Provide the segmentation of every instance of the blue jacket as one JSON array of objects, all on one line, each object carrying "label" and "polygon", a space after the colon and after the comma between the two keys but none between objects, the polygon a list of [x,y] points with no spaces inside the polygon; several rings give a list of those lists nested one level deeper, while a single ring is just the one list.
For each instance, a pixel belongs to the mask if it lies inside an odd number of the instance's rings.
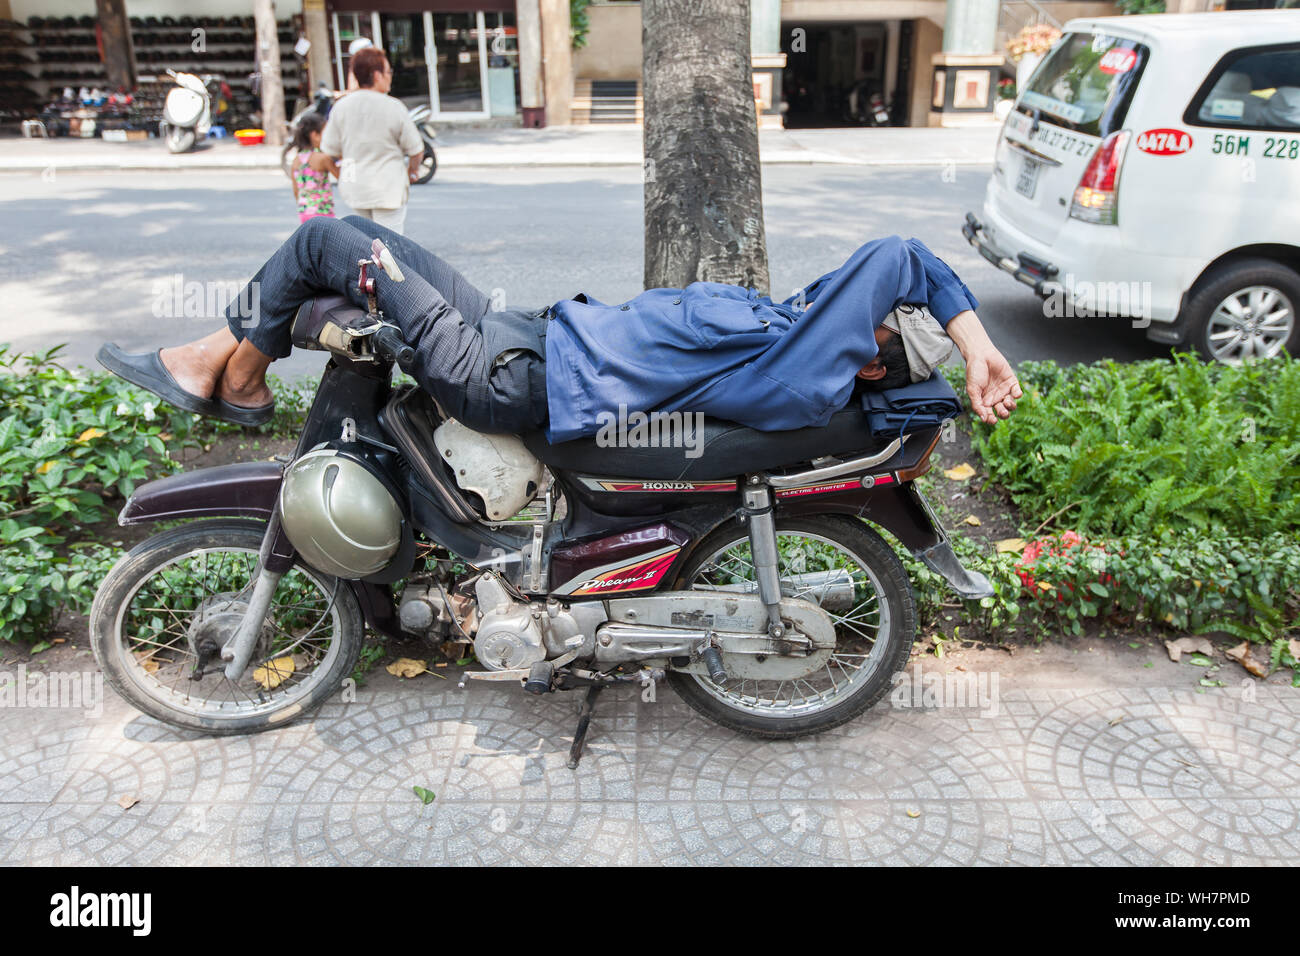
[{"label": "blue jacket", "polygon": [[683,290],[652,289],[621,305],[607,305],[583,295],[553,305],[546,335],[546,375],[549,417],[548,441],[558,442],[598,432],[601,412],[699,412],[767,431],[822,425],[849,400],[856,372],[878,354],[873,331],[901,303],[926,305],[942,324],[978,303],[952,270],[917,240],[892,237],[865,243],[841,266],[782,303],[737,286],[696,281]]}]

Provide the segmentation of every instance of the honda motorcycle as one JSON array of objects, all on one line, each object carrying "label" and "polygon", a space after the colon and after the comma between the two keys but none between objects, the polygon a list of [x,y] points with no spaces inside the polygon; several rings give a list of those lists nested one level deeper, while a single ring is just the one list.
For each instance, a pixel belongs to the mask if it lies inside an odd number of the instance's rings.
[{"label": "honda motorcycle", "polygon": [[138,487],[119,514],[122,525],[182,521],[136,546],[115,565],[98,590],[90,620],[94,652],[111,685],[138,709],[173,726],[215,734],[255,733],[300,718],[337,693],[357,662],[366,628],[386,637],[471,642],[479,668],[465,671],[464,686],[483,679],[510,682],[529,694],[586,689],[569,765],[576,766],[596,695],[612,685],[669,683],[700,714],[737,731],[775,739],[824,731],[856,717],[883,697],[908,658],[917,623],[907,570],[880,528],[970,600],[992,594],[987,578],[963,568],[913,480],[928,470],[940,427],[874,440],[859,407],[845,408],[822,427],[767,432],[704,418],[702,439],[684,450],[628,432],[622,448],[594,436],[550,445],[542,432],[517,436],[480,434],[445,416],[423,389],[393,382],[394,367],[407,367],[415,353],[375,307],[375,283],[403,278],[380,241],[358,266],[368,312],[337,296],[305,302],[292,323],[293,344],[331,353],[294,454],[278,460],[230,464],[170,476]]}]

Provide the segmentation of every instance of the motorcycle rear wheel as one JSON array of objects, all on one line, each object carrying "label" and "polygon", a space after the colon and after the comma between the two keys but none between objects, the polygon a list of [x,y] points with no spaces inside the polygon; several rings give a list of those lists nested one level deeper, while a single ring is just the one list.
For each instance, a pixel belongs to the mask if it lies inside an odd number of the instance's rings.
[{"label": "motorcycle rear wheel", "polygon": [[415,181],[415,184],[427,184],[434,176],[437,169],[437,162],[436,153],[433,146],[427,143],[425,143],[424,152],[419,168],[419,175]]},{"label": "motorcycle rear wheel", "polygon": [[[904,669],[916,634],[916,609],[910,582],[900,558],[878,533],[859,520],[836,514],[778,519],[776,523],[783,594],[823,603],[826,593],[794,585],[792,575],[830,571],[844,573],[854,586],[848,612],[830,611],[836,622],[837,648],[823,671],[796,681],[765,681],[729,679],[720,686],[704,675],[671,671],[668,676],[673,687],[692,708],[711,720],[738,732],[770,739],[786,739],[818,733],[850,721],[877,703],[891,688],[893,675]],[[747,531],[733,520],[703,540],[677,580],[678,589],[748,583],[756,592]]]},{"label": "motorcycle rear wheel", "polygon": [[[219,651],[241,616],[240,599],[252,576],[265,527],[264,523],[221,519],[192,522],[150,537],[123,556],[102,581],[89,615],[92,650],[110,685],[135,708],[172,726],[214,735],[248,734],[283,725],[314,710],[337,690],[356,665],[365,627],[354,593],[343,583],[297,562],[280,581],[252,660],[237,682],[226,679]],[[200,679],[190,679],[204,649],[210,654]]]}]

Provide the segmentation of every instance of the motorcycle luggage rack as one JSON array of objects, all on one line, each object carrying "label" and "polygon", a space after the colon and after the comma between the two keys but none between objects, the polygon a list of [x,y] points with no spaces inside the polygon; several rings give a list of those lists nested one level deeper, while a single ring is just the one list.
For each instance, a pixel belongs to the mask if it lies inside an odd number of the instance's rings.
[{"label": "motorcycle luggage rack", "polygon": [[848,475],[877,466],[894,457],[904,446],[904,437],[894,439],[880,451],[874,454],[847,460],[799,472],[777,475],[766,474],[762,476],[764,481],[772,487],[780,489],[801,486]]}]

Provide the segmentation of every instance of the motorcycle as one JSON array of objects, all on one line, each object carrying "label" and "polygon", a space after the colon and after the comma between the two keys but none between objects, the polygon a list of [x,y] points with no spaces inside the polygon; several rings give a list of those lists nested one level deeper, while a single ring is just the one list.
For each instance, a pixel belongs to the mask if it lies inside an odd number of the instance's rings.
[{"label": "motorcycle", "polygon": [[187,152],[201,139],[206,138],[212,126],[213,113],[212,104],[217,103],[216,115],[226,112],[232,95],[229,86],[218,76],[181,73],[169,69],[167,73],[178,83],[166,96],[159,132],[170,152],[175,154]]},{"label": "motorcycle", "polygon": [[[437,168],[437,160],[435,148],[436,130],[432,121],[432,108],[425,103],[411,108],[408,113],[420,135],[424,145],[424,150],[415,184],[426,184],[433,178]],[[335,94],[327,85],[321,84],[314,95],[312,104],[296,114],[289,124],[289,132],[281,157],[281,166],[286,175],[292,178],[295,153],[293,146],[294,133],[303,116],[314,111],[327,118],[335,100]]]},{"label": "motorcycle", "polygon": [[597,436],[549,445],[543,432],[512,436],[480,434],[443,415],[426,391],[393,381],[394,368],[408,369],[415,353],[375,305],[376,282],[403,279],[389,252],[377,239],[358,276],[368,311],[337,295],[303,302],[292,325],[293,344],[331,353],[295,451],[281,459],[209,467],[156,480],[136,488],[119,515],[121,525],[182,521],[135,546],[112,568],[97,591],[89,623],[94,654],[112,687],[139,710],[175,727],[212,734],[256,733],[300,718],[337,693],[356,664],[366,627],[388,638],[470,644],[480,669],[464,671],[461,687],[483,680],[509,682],[530,694],[585,690],[569,764],[576,767],[598,693],[628,683],[647,696],[664,680],[699,714],[733,730],[775,740],[826,731],[861,714],[885,695],[909,658],[917,613],[906,568],[877,526],[938,574],[965,600],[992,594],[987,578],[963,568],[914,480],[927,471],[942,428],[924,428],[886,439],[871,438],[860,407],[845,408],[823,426],[771,433],[704,418],[700,438],[683,448],[630,432],[620,448]]},{"label": "motorcycle", "polygon": [[871,82],[864,80],[856,84],[851,90],[847,99],[844,118],[847,121],[875,127],[885,127],[890,125],[890,114],[883,95]]}]

